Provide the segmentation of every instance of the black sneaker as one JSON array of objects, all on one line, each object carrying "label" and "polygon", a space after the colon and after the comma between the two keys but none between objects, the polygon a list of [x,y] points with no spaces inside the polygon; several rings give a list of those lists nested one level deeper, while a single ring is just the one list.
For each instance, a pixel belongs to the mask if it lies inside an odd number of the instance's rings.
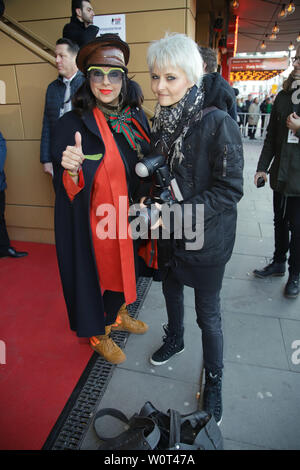
[{"label": "black sneaker", "polygon": [[300,291],[299,284],[299,274],[289,274],[289,277],[287,283],[285,287],[284,293],[285,297],[292,298],[296,298],[299,294],[299,289]]},{"label": "black sneaker", "polygon": [[222,417],[223,406],[222,405],[222,372],[218,372],[215,374],[206,370],[205,375],[205,383],[203,399],[203,410],[212,415],[215,419],[218,425],[221,423]]},{"label": "black sneaker", "polygon": [[163,338],[164,344],[154,353],[150,359],[151,364],[156,365],[161,365],[166,363],[170,358],[176,354],[179,354],[184,351],[184,344],[182,335],[177,335],[170,332],[167,325],[163,325],[164,330],[166,334]]},{"label": "black sneaker", "polygon": [[266,266],[261,270],[254,270],[253,273],[256,277],[261,278],[265,278],[270,276],[275,277],[280,276],[278,277],[284,276],[286,267],[285,262],[283,263],[278,263],[274,261],[273,262]]}]

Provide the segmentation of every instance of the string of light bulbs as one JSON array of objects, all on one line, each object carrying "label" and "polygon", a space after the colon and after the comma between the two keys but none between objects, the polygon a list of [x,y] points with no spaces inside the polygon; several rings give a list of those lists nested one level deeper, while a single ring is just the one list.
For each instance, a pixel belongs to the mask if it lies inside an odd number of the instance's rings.
[{"label": "string of light bulbs", "polygon": [[[294,13],[296,8],[294,2],[290,1],[288,5],[284,4],[282,6],[278,13],[278,17],[279,19],[283,19],[290,15]],[[280,30],[278,25],[276,21],[272,29],[272,34],[268,35],[264,36],[272,41],[277,39],[277,34],[278,34]],[[261,50],[265,50],[267,46],[265,42],[265,40],[263,40],[260,45]],[[288,47],[288,48],[291,52],[295,47],[292,41],[291,41]],[[300,31],[296,39],[297,42],[300,42]]]}]

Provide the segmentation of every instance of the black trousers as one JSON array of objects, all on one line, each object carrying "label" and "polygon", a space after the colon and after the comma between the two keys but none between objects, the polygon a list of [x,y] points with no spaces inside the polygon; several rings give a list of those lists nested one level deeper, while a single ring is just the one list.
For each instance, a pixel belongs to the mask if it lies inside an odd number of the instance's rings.
[{"label": "black trousers", "polygon": [[5,216],[5,191],[0,191],[0,253],[6,251],[10,246],[10,242],[9,237],[7,231],[5,219],[4,214]]},{"label": "black trousers", "polygon": [[261,118],[261,135],[262,137],[263,133],[265,122],[265,115],[262,115]]},{"label": "black trousers", "polygon": [[112,324],[115,323],[119,309],[125,302],[124,292],[121,292],[105,291],[103,295],[104,306],[105,310],[105,325],[107,326]]},{"label": "black trousers", "polygon": [[287,258],[287,254],[289,250],[288,264],[290,273],[295,274],[300,274],[300,197],[289,197],[285,198],[282,194],[274,191],[273,196],[274,224],[274,234],[275,242],[274,261],[281,263],[285,262]]},{"label": "black trousers", "polygon": [[248,130],[248,134],[250,138],[250,139],[254,139],[256,131],[257,125],[249,125]]},{"label": "black trousers", "polygon": [[[221,323],[220,302],[220,289],[213,291],[205,292],[201,289],[194,288],[195,304],[197,319],[197,323],[202,332],[202,346],[203,350],[204,366],[207,370],[215,372],[223,369],[223,336]],[[166,303],[168,318],[168,327],[170,332],[183,337],[184,327],[184,285],[171,269],[162,284],[163,292]],[[196,352],[200,345],[196,344],[195,349]],[[221,267],[224,273],[225,267]]]}]

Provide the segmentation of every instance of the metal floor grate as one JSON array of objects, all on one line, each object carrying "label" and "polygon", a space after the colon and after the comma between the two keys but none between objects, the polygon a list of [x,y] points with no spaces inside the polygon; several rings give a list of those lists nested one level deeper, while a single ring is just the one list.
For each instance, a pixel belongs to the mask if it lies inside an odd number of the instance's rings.
[{"label": "metal floor grate", "polygon": [[[94,412],[98,406],[105,392],[114,370],[116,366],[107,362],[96,353],[94,353],[73,392],[57,422],[50,434],[42,450],[78,450],[91,423]],[[152,279],[140,277],[137,283],[137,298],[136,302],[128,307],[128,311],[131,316],[136,318],[150,288]],[[111,334],[114,340],[120,347],[124,347],[128,337],[128,333],[124,332],[115,332]]]}]

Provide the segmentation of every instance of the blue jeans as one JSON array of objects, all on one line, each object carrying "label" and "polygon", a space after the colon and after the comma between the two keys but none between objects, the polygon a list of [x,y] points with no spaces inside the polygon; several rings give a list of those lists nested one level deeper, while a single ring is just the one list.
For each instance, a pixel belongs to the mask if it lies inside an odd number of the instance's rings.
[{"label": "blue jeans", "polygon": [[[205,293],[200,289],[194,288],[195,302],[195,306],[197,318],[197,323],[202,331],[202,341],[204,364],[205,369],[213,372],[223,368],[223,337],[221,321],[220,304],[220,290]],[[166,303],[168,318],[168,325],[170,333],[183,337],[184,329],[184,286],[181,282],[170,269],[162,284],[162,288]]]}]

